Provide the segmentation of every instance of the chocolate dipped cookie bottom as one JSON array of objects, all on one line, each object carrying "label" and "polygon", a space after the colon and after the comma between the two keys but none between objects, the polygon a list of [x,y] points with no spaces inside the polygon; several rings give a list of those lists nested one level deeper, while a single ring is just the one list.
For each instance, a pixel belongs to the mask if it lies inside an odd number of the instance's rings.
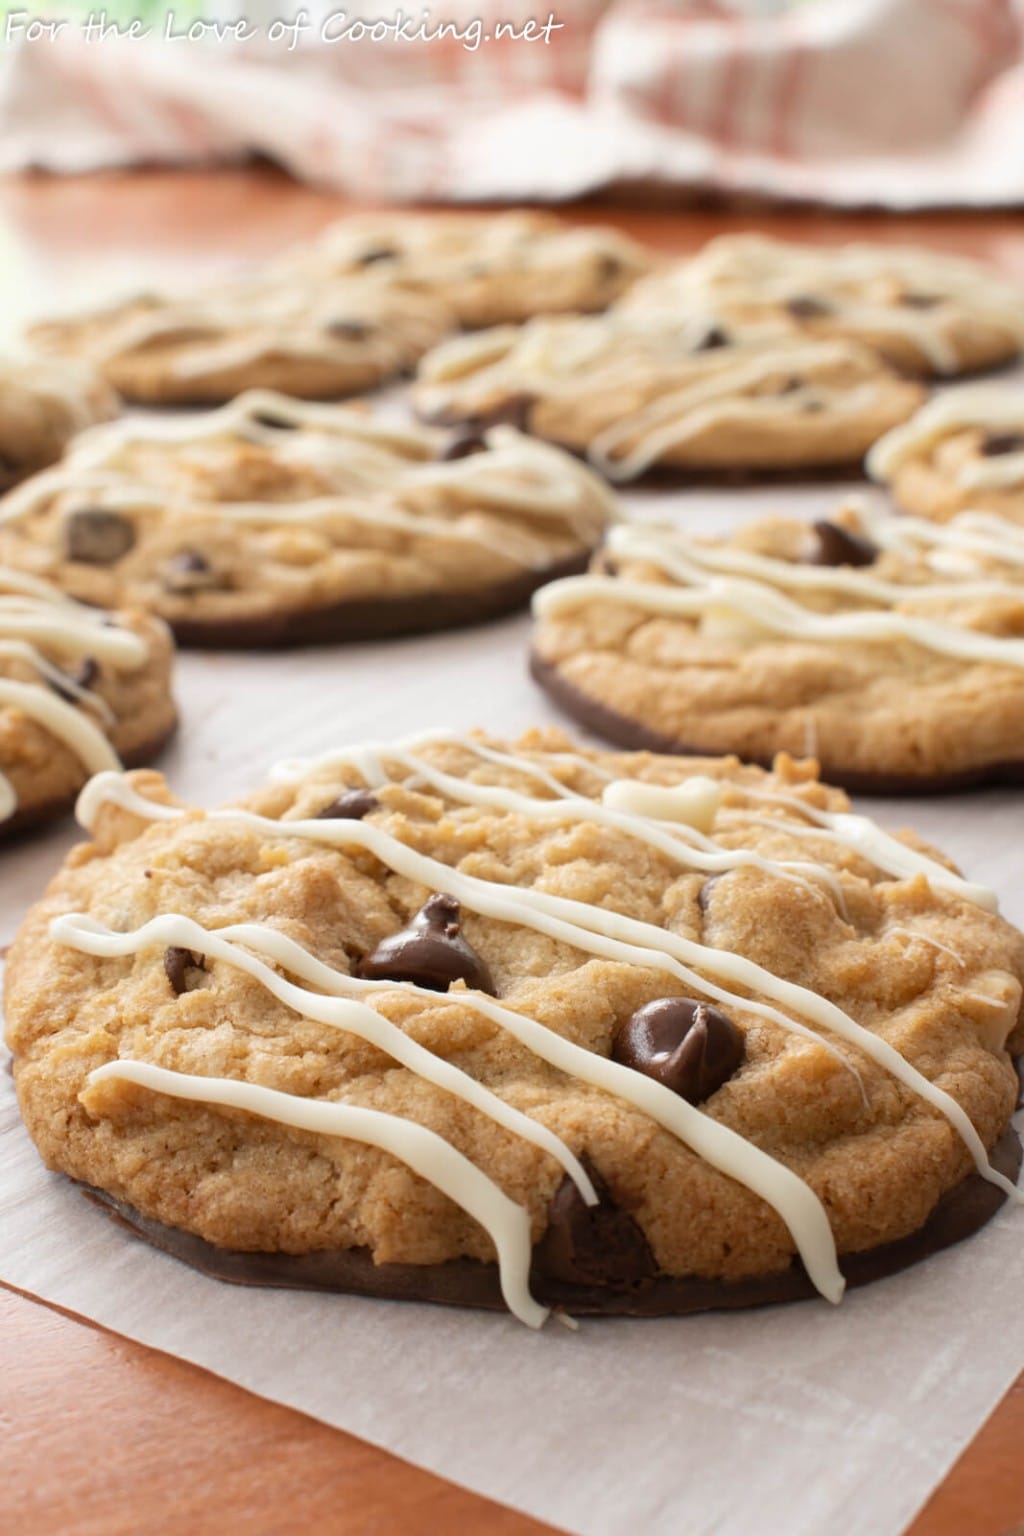
[{"label": "chocolate dipped cookie bottom", "polygon": [[[144,1217],[128,1205],[91,1186],[80,1186],[85,1194],[138,1237],[211,1278],[242,1285],[349,1293],[394,1300],[419,1301],[504,1311],[497,1266],[463,1258],[438,1265],[375,1264],[366,1249],[336,1250],[298,1255],[224,1250],[192,1234]],[[580,1227],[567,1238],[573,1208],[560,1191],[554,1203],[552,1224],[538,1246],[530,1281],[533,1294],[544,1304],[585,1315],[650,1317],[747,1308],[810,1299],[817,1293],[799,1260],[783,1271],[733,1282],[647,1273],[643,1256],[647,1244],[636,1227],[637,1246],[622,1241],[621,1223],[632,1219],[614,1211],[618,1232],[609,1265],[614,1277],[606,1285],[593,1280],[606,1256],[596,1249],[580,1252]],[[860,1287],[902,1271],[977,1233],[1006,1201],[1003,1191],[974,1173],[941,1198],[923,1227],[906,1237],[870,1250],[840,1256],[840,1266],[849,1288]],[[1020,1171],[1022,1152],[1019,1135],[1009,1127],[991,1153],[992,1167],[1013,1180]],[[580,1278],[568,1278],[574,1267]]]}]

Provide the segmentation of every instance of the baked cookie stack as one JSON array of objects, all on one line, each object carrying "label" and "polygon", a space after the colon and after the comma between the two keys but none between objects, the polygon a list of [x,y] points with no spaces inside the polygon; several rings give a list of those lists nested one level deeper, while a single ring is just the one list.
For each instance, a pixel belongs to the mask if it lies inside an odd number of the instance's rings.
[{"label": "baked cookie stack", "polygon": [[[972,262],[885,246],[809,250],[752,236],[721,238],[689,261],[667,264],[611,229],[574,229],[545,214],[350,218],[260,271],[191,295],[152,295],[35,328],[30,340],[60,381],[91,369],[91,420],[45,408],[30,475],[0,501],[0,831],[76,803],[87,836],[26,917],[8,958],[5,1009],[22,1115],[44,1158],[151,1243],[222,1279],[507,1309],[533,1327],[555,1310],[649,1316],[843,1294],[967,1237],[1017,1194],[1016,1057],[1024,1046],[1024,937],[998,914],[998,897],[909,832],[894,835],[851,807],[846,792],[920,794],[1024,782],[1024,391],[994,383],[929,394],[930,382],[1012,362],[1024,343],[1024,295]],[[532,600],[531,671],[558,708],[620,751],[581,746],[552,728],[509,741],[449,728],[277,763],[266,787],[215,809],[186,805],[146,763],[175,724],[168,679],[172,645],[244,650],[393,638],[480,624]],[[897,505],[842,502],[816,521],[764,515],[730,534],[714,527],[697,483],[857,471],[865,463]],[[702,528],[670,521],[665,479],[683,480]],[[194,409],[114,419],[113,389],[129,402]],[[407,396],[343,402],[416,371]],[[629,515],[617,487],[646,479],[643,517]],[[257,656],[238,664],[262,686]]]}]

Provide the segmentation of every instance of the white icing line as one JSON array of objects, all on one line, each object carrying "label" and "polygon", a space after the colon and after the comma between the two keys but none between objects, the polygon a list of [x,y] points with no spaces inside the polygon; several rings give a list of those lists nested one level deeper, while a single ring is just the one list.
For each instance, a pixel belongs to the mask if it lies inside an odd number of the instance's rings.
[{"label": "white icing line", "polygon": [[697,617],[714,608],[727,610],[777,636],[835,644],[850,640],[874,642],[905,640],[931,651],[957,660],[985,662],[1024,669],[1024,641],[932,621],[910,614],[870,610],[823,614],[805,609],[758,582],[711,576],[703,587],[695,589],[595,575],[556,580],[535,593],[532,606],[536,618],[548,618],[595,600],[616,602],[662,616]]},{"label": "white icing line", "polygon": [[196,1076],[128,1060],[111,1062],[93,1070],[87,1079],[90,1087],[113,1079],[134,1084],[164,1095],[223,1108],[235,1108],[280,1124],[317,1135],[355,1140],[390,1153],[471,1215],[489,1234],[497,1252],[502,1293],[510,1311],[529,1327],[540,1328],[550,1313],[530,1295],[528,1279],[531,1254],[529,1215],[471,1162],[433,1132],[413,1122],[372,1109],[302,1098],[239,1080]]},{"label": "white icing line", "polygon": [[[362,847],[398,873],[430,889],[448,892],[473,911],[513,925],[529,927],[581,950],[613,960],[663,971],[717,1001],[735,1004],[736,998],[689,968],[696,965],[721,978],[769,998],[851,1044],[901,1082],[942,1115],[960,1135],[982,1177],[1004,1191],[1012,1200],[1024,1200],[1012,1183],[990,1165],[984,1145],[965,1110],[951,1096],[935,1086],[885,1041],[860,1025],[836,1005],[734,953],[713,949],[622,914],[519,885],[509,888],[466,874],[420,853],[368,822],[317,820],[277,821],[239,809],[226,808],[207,813],[210,820],[235,820],[273,836],[299,838],[339,848]],[[765,1005],[743,999],[740,1005],[748,1012],[763,1013]]]},{"label": "white icing line", "polygon": [[[953,433],[974,428],[1024,431],[1024,390],[1002,385],[975,385],[934,396],[908,421],[886,433],[871,449],[865,461],[868,473],[875,480],[886,482],[912,457],[928,451],[942,438]],[[982,479],[961,481],[965,485],[986,483]]]},{"label": "white icing line", "polygon": [[[305,1018],[351,1033],[384,1051],[410,1071],[468,1103],[506,1129],[528,1141],[555,1159],[571,1178],[587,1204],[598,1203],[591,1180],[570,1149],[544,1126],[512,1107],[460,1069],[433,1054],[376,1011],[354,1000],[353,995],[369,988],[319,962],[294,941],[262,924],[231,925],[213,932],[181,914],[164,914],[127,933],[114,932],[82,913],[55,918],[49,931],[56,941],[99,956],[124,956],[157,946],[177,946],[232,965],[260,982],[279,1002]],[[287,981],[237,945],[245,945],[285,969],[333,994],[327,999]],[[437,1001],[438,995],[418,988],[418,995]]]}]

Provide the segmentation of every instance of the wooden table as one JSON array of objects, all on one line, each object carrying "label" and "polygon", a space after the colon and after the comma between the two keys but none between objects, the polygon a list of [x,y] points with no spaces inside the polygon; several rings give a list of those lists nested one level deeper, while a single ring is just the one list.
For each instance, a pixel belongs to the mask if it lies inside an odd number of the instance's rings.
[{"label": "wooden table", "polygon": [[[0,1416],[5,1454],[0,1531],[11,1536],[134,1536],[140,1532],[269,1536],[307,1530],[322,1536],[417,1536],[457,1530],[479,1536],[526,1536],[549,1529],[290,1410],[263,1401],[206,1373],[0,1287]],[[294,185],[269,170],[204,173],[145,172],[65,180],[32,178],[0,183],[0,215],[28,256],[50,275],[112,249],[147,259],[231,253],[259,258],[318,230],[345,208],[337,196]],[[832,242],[853,238],[920,241],[992,259],[1024,281],[1024,222],[1013,216],[834,217],[830,215],[676,213],[589,204],[571,210],[579,221],[611,221],[666,250],[690,250],[715,233],[752,224],[786,236]],[[1024,1536],[1024,1374],[912,1525],[910,1536]]]}]

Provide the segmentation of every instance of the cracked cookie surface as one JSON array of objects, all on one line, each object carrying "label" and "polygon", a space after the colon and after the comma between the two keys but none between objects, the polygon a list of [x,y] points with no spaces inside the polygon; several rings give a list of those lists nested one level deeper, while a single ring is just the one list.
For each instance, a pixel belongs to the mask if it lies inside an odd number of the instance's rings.
[{"label": "cracked cookie surface", "polygon": [[22,1114],[47,1163],[121,1202],[136,1215],[235,1255],[368,1256],[378,1291],[424,1295],[431,1277],[499,1261],[505,1298],[526,1322],[543,1320],[529,1294],[562,1283],[619,1311],[670,1278],[710,1284],[721,1305],[740,1282],[792,1273],[798,1251],[816,1286],[837,1301],[843,1289],[835,1255],[868,1254],[919,1231],[942,1199],[976,1169],[996,1185],[985,1155],[1007,1127],[1018,1092],[1007,1048],[1019,1049],[1024,939],[997,915],[994,898],[914,839],[848,816],[846,798],[785,757],[770,774],[731,761],[580,751],[555,731],[510,746],[445,734],[280,765],[270,786],[235,806],[205,813],[176,805],[155,773],[100,777],[80,810],[95,840],[76,849],[24,923],[7,962],[6,1017]]}]

